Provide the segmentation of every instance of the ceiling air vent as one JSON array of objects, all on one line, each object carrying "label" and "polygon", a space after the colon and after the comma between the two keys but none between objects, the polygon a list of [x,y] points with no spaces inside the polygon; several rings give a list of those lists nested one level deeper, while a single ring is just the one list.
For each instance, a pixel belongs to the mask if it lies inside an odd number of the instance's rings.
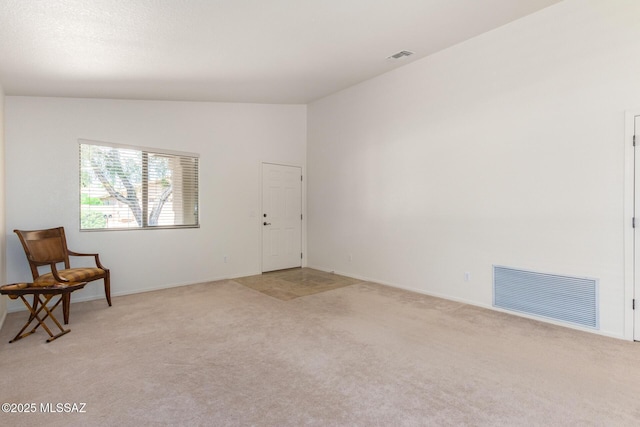
[{"label": "ceiling air vent", "polygon": [[387,59],[391,60],[395,60],[399,59],[403,57],[410,56],[414,54],[414,52],[404,50],[399,52],[398,52],[388,57]]}]

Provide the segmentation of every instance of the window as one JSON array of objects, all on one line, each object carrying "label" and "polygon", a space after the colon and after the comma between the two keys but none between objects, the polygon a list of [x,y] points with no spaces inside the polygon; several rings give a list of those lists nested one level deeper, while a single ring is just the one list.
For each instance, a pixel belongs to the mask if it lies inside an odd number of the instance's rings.
[{"label": "window", "polygon": [[80,140],[80,230],[142,229],[195,227],[199,227],[198,196],[198,155]]}]

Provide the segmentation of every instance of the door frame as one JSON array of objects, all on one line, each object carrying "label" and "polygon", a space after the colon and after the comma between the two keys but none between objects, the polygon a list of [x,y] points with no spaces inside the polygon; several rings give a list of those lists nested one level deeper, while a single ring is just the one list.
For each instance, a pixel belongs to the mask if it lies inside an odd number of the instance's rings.
[{"label": "door frame", "polygon": [[[635,229],[632,222],[635,214],[635,194],[640,190],[640,154],[636,153],[633,143],[633,138],[635,131],[635,117],[640,115],[640,109],[625,111],[624,152],[624,213],[623,224],[624,246],[624,261],[624,339],[640,341],[640,331],[634,331],[636,321],[635,316],[640,316],[640,277],[636,278],[636,271],[640,272],[640,262],[638,258],[640,254],[635,254],[636,229],[640,229],[640,212],[638,212],[638,225]],[[639,300],[635,303],[639,306],[637,310],[633,309],[632,305],[634,298]],[[640,146],[640,141],[635,142]],[[639,173],[635,173],[637,168]]]},{"label": "door frame", "polygon": [[265,161],[260,162],[258,166],[260,177],[259,183],[260,187],[259,192],[260,196],[259,209],[260,214],[258,218],[257,225],[260,230],[259,252],[260,254],[260,272],[264,272],[263,253],[263,243],[264,239],[263,228],[263,219],[262,215],[264,211],[263,200],[264,202],[263,186],[264,182],[263,171],[263,165],[266,164],[300,168],[303,178],[301,184],[301,211],[302,215],[301,230],[301,250],[303,255],[301,261],[301,267],[303,268],[307,266],[307,201],[306,193],[307,189],[307,183],[306,170],[304,165],[287,162],[277,161]]}]

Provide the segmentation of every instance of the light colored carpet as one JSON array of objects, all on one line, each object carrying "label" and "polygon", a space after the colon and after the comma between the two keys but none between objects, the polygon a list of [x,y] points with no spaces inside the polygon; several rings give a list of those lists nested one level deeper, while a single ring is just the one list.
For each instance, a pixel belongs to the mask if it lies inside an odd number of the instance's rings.
[{"label": "light colored carpet", "polygon": [[7,343],[24,321],[26,312],[10,313],[0,334],[0,392],[2,402],[29,403],[86,403],[86,413],[58,413],[0,414],[0,425],[22,426],[163,425],[270,426],[397,426],[446,425],[509,426],[633,426],[640,421],[640,344],[611,339],[370,283],[360,283],[287,301],[278,300],[229,280],[114,298],[113,308],[101,300],[72,304],[70,333],[47,345],[42,330],[12,345]]}]

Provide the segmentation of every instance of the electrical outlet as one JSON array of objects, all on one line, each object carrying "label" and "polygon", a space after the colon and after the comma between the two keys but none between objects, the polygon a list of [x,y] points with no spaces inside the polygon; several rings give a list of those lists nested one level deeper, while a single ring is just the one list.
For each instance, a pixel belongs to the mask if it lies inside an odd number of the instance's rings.
[{"label": "electrical outlet", "polygon": [[224,263],[227,263],[228,261],[228,257],[226,254],[224,257]]},{"label": "electrical outlet", "polygon": [[466,282],[470,282],[471,278],[471,273],[469,272],[465,272],[464,275],[464,281]]},{"label": "electrical outlet", "polygon": [[353,256],[354,255],[350,254],[348,256],[348,261],[351,262],[353,261]]}]

